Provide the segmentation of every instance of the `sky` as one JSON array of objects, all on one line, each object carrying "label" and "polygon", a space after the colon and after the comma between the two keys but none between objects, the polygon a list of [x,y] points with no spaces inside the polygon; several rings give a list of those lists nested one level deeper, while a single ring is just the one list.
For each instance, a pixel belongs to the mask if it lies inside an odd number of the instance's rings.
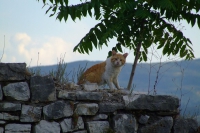
[{"label": "sky", "polygon": [[[90,29],[95,26],[98,22],[92,18],[88,17],[81,20],[72,21],[70,16],[66,23],[63,19],[63,21],[56,20],[56,16],[49,17],[50,14],[45,14],[46,10],[48,6],[42,8],[43,6],[42,0],[39,1],[35,0],[0,0],[0,62],[7,63],[16,63],[25,62],[27,66],[48,65],[57,64],[57,63],[61,57],[66,63],[70,62],[83,60],[98,61],[103,61],[106,59],[108,51],[109,51],[114,47],[116,43],[116,39],[111,40],[108,44],[110,46],[103,46],[101,50],[97,49],[94,50],[88,54],[81,54],[77,52],[73,52],[73,49]],[[180,23],[182,24],[178,23],[175,25],[180,28],[183,32],[186,37],[190,38],[193,44],[194,53],[196,58],[200,58],[200,30],[196,24],[193,28],[185,22]],[[148,62],[159,62],[161,58],[161,62],[168,61],[175,59],[178,59],[178,57],[162,57],[162,52],[152,47],[149,50]],[[129,53],[127,58],[127,62],[132,63],[134,59],[133,51],[123,48],[123,51]],[[73,5],[81,1],[79,0],[73,0]],[[151,56],[153,52],[156,56]]]}]

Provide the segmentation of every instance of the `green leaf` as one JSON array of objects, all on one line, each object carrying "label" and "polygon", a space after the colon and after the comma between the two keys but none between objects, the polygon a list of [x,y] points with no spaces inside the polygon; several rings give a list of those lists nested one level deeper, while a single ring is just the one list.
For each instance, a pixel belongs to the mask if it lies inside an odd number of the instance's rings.
[{"label": "green leaf", "polygon": [[[92,46],[92,42],[91,41],[87,41],[87,44],[86,44],[89,50],[92,52],[93,48]],[[90,53],[88,52],[87,52],[88,54]]]},{"label": "green leaf", "polygon": [[197,20],[198,24],[199,29],[200,27],[200,15]]},{"label": "green leaf", "polygon": [[173,50],[173,55],[177,55],[179,51],[179,47],[176,45],[176,47],[174,51]]},{"label": "green leaf", "polygon": [[89,54],[88,48],[89,49],[88,45],[83,45],[80,47],[83,47],[84,51],[88,54]]},{"label": "green leaf", "polygon": [[65,5],[68,6],[68,0],[64,0]]},{"label": "green leaf", "polygon": [[123,52],[121,46],[121,45],[122,44],[118,43],[117,42],[116,47],[120,52]]},{"label": "green leaf", "polygon": [[84,4],[86,5],[83,5],[82,12],[83,16],[86,17],[87,16],[88,4]]},{"label": "green leaf", "polygon": [[[80,49],[81,53],[85,53],[83,47],[84,46],[80,46]],[[80,44],[79,43],[79,45],[80,45]]]},{"label": "green leaf", "polygon": [[[101,16],[100,11],[100,6],[99,2],[97,2],[94,7],[94,12],[95,18],[97,21],[100,17]],[[96,1],[97,0],[95,0],[95,1]]]},{"label": "green leaf", "polygon": [[186,45],[183,45],[181,48],[180,52],[180,56],[181,58],[184,57],[184,53],[186,48]]},{"label": "green leaf", "polygon": [[187,41],[191,44],[192,44],[191,40],[188,38],[187,37]]},{"label": "green leaf", "polygon": [[164,47],[163,51],[163,55],[165,55],[167,53],[169,49],[169,45],[166,44]]},{"label": "green leaf", "polygon": [[75,8],[72,6],[73,7],[69,8],[70,15],[73,21],[75,21],[76,16],[74,15],[76,15],[75,12]]},{"label": "green leaf", "polygon": [[113,50],[117,52],[118,52],[117,48],[115,47],[113,47],[112,50],[113,52]]},{"label": "green leaf", "polygon": [[[165,43],[160,43],[160,45],[156,48],[159,49],[163,47]],[[167,41],[166,40],[166,42],[167,42]]]},{"label": "green leaf", "polygon": [[186,56],[188,52],[188,50],[183,51],[185,52],[180,52],[180,57],[182,58]]},{"label": "green leaf", "polygon": [[145,62],[147,61],[147,56],[145,52],[143,50],[142,55],[142,56]]},{"label": "green leaf", "polygon": [[112,55],[112,51],[109,51],[108,54],[107,58],[111,57]]},{"label": "green leaf", "polygon": [[191,18],[191,23],[192,27],[195,25],[196,19],[194,16]]},{"label": "green leaf", "polygon": [[97,47],[97,40],[95,35],[93,34],[95,33],[91,33],[90,36],[90,40],[94,45],[96,49]]},{"label": "green leaf", "polygon": [[101,40],[101,38],[103,35],[103,33],[96,27],[94,31],[95,31],[96,37],[97,35],[98,40]]},{"label": "green leaf", "polygon": [[51,5],[46,12],[46,15],[52,7]]},{"label": "green leaf", "polygon": [[102,32],[105,33],[106,31],[106,27],[101,23],[100,22],[99,26]]},{"label": "green leaf", "polygon": [[59,19],[61,21],[63,17],[63,13],[61,12],[59,12],[57,18],[55,19]]},{"label": "green leaf", "polygon": [[66,8],[64,9],[63,10],[64,16],[63,14],[65,22],[67,21],[68,17],[68,9]]}]

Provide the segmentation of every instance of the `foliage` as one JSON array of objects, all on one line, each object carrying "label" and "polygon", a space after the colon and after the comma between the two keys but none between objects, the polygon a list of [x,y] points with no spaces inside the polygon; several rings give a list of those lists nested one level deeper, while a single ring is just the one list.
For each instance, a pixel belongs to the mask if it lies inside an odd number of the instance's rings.
[{"label": "foliage", "polygon": [[196,23],[200,28],[200,16],[198,13],[200,9],[200,0],[156,0],[98,0],[84,1],[80,0],[80,4],[74,5],[68,5],[68,0],[49,0],[49,4],[46,0],[42,0],[44,4],[49,6],[49,8],[46,12],[47,14],[50,10],[54,13],[50,14],[50,17],[56,15],[57,15],[57,19],[67,21],[69,16],[70,16],[74,22],[77,18],[81,20],[84,17],[88,16],[93,17],[97,20],[101,21],[93,27],[80,41],[76,47],[75,45],[74,51],[77,51],[81,53],[88,53],[93,50],[94,47],[97,48],[103,45],[108,45],[109,39],[116,37],[118,42],[115,47],[122,53],[122,46],[129,48],[134,50],[134,54],[136,54],[137,45],[141,44],[142,51],[141,49],[139,56],[140,61],[147,61],[148,48],[154,43],[157,47],[157,49],[163,48],[163,55],[175,55],[180,54],[180,58],[190,59],[194,58],[193,50],[191,46],[192,43],[189,38],[185,37],[182,32],[178,29],[176,27],[173,23],[183,21],[181,20],[185,20],[193,27]]}]

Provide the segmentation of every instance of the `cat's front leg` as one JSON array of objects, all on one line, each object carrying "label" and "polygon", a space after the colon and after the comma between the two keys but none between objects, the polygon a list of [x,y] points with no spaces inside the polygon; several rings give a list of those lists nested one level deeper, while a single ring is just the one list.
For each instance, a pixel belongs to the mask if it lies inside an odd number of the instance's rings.
[{"label": "cat's front leg", "polygon": [[108,80],[107,83],[110,89],[114,89],[114,87],[111,81]]},{"label": "cat's front leg", "polygon": [[121,89],[120,88],[117,78],[114,78],[113,81],[113,83],[117,89]]},{"label": "cat's front leg", "polygon": [[110,89],[114,89],[114,87],[110,79],[111,78],[106,78],[105,80]]}]

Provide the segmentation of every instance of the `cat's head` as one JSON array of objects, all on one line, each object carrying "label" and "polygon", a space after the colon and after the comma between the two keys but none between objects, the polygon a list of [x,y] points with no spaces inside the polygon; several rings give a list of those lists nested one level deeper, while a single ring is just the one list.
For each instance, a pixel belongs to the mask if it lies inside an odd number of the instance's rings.
[{"label": "cat's head", "polygon": [[111,63],[112,63],[114,67],[120,67],[124,65],[126,61],[126,57],[128,56],[128,53],[122,54],[124,55],[117,53],[115,53],[117,52],[113,50],[112,53],[111,59]]}]

